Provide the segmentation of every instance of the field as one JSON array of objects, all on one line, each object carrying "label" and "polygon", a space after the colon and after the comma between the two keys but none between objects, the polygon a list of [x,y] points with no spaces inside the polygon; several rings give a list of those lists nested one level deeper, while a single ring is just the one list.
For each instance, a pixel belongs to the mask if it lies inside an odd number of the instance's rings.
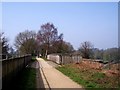
[{"label": "field", "polygon": [[110,66],[103,69],[103,64],[96,62],[89,61],[85,60],[81,61],[80,63],[76,64],[68,64],[61,67],[58,67],[57,69],[69,77],[74,81],[86,88],[117,88],[119,87],[120,89],[120,82],[119,84],[120,78],[120,77],[118,65],[108,65]]}]

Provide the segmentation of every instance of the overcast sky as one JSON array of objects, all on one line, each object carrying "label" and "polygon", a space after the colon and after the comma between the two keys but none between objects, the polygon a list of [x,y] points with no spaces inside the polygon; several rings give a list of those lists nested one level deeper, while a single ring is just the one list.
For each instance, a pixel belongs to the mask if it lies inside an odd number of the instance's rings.
[{"label": "overcast sky", "polygon": [[53,23],[57,28],[59,33],[63,33],[64,35],[64,40],[71,43],[74,47],[75,49],[79,49],[78,48],[82,42],[86,41],[90,41],[94,46],[96,48],[104,49],[118,46],[118,3],[116,2],[102,2],[104,3],[98,2],[75,2],[77,3],[69,2],[60,2],[52,3],[54,2],[47,3],[37,2],[35,3],[31,2],[24,3],[26,2],[20,3],[10,3],[6,2],[8,3],[2,3],[2,29],[5,34],[9,39],[10,45],[13,45],[15,37],[18,33],[25,31],[26,29],[30,30],[34,30],[37,32],[40,28],[41,25],[46,23],[49,22]]}]

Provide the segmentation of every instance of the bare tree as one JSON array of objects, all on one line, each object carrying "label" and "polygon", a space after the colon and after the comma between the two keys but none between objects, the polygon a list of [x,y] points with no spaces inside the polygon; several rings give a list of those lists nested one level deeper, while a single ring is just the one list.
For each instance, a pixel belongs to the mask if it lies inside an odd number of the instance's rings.
[{"label": "bare tree", "polygon": [[8,39],[5,37],[3,32],[0,32],[0,54],[4,55],[3,56],[2,58],[6,58],[6,54],[8,57],[8,52],[9,48]]},{"label": "bare tree", "polygon": [[46,57],[47,53],[51,53],[51,51],[50,50],[54,43],[55,44],[57,41],[62,40],[63,34],[58,35],[58,33],[57,29],[54,25],[50,23],[45,23],[47,24],[43,24],[38,32],[37,37],[37,38],[39,42],[42,47],[42,51],[44,51]]},{"label": "bare tree", "polygon": [[21,54],[35,54],[36,50],[38,50],[38,45],[36,39],[36,33],[34,31],[30,31],[26,30],[26,31],[20,33],[16,36],[15,40],[15,44],[14,44],[18,51],[19,49],[20,53]]},{"label": "bare tree", "polygon": [[66,42],[62,40],[63,41],[60,40],[58,41],[56,41],[51,48],[51,51],[54,53],[70,53],[74,51],[74,49],[72,45],[68,42]]},{"label": "bare tree", "polygon": [[62,50],[61,48],[62,52],[63,53],[70,53],[74,51],[74,49],[70,42],[67,42],[63,41],[62,46]]},{"label": "bare tree", "polygon": [[93,45],[90,43],[92,42],[86,41],[82,43],[81,44],[81,45],[79,49],[79,50],[84,58],[85,58],[89,59],[92,51]]}]

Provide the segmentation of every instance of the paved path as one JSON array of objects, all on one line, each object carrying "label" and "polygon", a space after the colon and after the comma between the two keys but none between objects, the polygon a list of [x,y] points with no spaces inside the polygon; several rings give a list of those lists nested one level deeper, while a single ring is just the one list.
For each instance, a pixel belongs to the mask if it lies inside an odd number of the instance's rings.
[{"label": "paved path", "polygon": [[37,58],[38,61],[40,65],[40,69],[42,69],[39,71],[43,71],[41,73],[42,75],[41,76],[43,77],[43,81],[45,84],[45,88],[81,88],[83,87],[73,81],[68,77],[63,74],[59,71],[57,70],[46,62],[46,61],[40,58]]},{"label": "paved path", "polygon": [[52,61],[48,60],[47,63],[53,67],[55,68],[59,66],[61,66],[56,63]]}]

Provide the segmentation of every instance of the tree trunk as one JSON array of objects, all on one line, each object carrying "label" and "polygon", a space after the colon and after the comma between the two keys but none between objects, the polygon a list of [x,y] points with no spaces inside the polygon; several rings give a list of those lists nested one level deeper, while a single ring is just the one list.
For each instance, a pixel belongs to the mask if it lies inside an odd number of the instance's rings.
[{"label": "tree trunk", "polygon": [[48,51],[46,49],[45,54],[45,58],[47,58],[47,53]]}]

